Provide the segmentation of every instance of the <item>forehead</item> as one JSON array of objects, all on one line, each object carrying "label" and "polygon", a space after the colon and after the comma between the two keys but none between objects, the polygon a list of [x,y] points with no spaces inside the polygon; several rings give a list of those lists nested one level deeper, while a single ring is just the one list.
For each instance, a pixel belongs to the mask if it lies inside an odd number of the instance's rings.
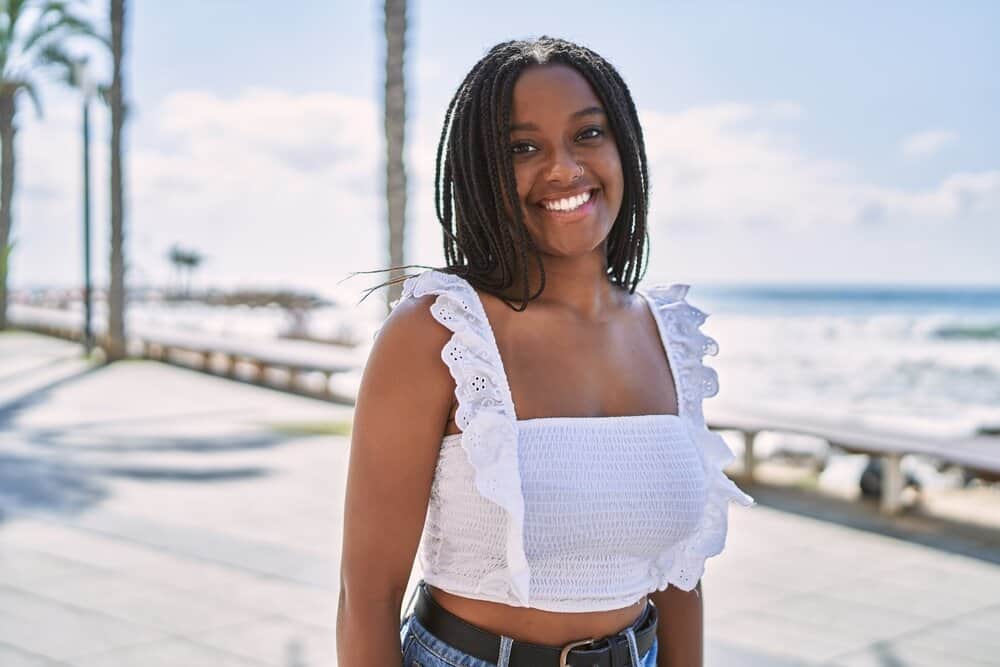
[{"label": "forehead", "polygon": [[581,109],[594,106],[604,108],[602,103],[590,84],[578,70],[567,65],[559,64],[531,65],[521,73],[514,86],[512,98],[512,122],[523,123],[548,118],[557,120],[568,117],[573,113]]}]

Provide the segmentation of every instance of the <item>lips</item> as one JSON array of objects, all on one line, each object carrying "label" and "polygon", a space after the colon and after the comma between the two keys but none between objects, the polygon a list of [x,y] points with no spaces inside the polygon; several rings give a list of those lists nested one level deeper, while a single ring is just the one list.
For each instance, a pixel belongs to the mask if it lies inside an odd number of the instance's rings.
[{"label": "lips", "polygon": [[[581,190],[554,198],[548,198],[539,202],[536,206],[540,211],[542,216],[558,222],[576,222],[585,218],[594,211],[601,191],[601,190],[596,188],[588,190]],[[547,209],[543,204],[548,201],[556,201],[581,194],[591,192],[589,200],[578,207],[569,211]]]},{"label": "lips", "polygon": [[563,193],[554,194],[540,199],[535,203],[544,209],[546,203],[550,203],[570,198],[590,192],[595,195],[598,188],[592,187],[588,187],[586,188],[581,188]]}]

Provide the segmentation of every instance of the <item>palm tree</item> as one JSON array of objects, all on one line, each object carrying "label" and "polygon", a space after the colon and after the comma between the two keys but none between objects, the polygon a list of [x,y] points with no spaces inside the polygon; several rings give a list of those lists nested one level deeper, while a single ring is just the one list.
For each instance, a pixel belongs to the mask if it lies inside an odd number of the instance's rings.
[{"label": "palm tree", "polygon": [[190,249],[185,249],[176,244],[169,249],[168,258],[174,266],[178,276],[178,282],[182,285],[182,289],[178,291],[186,298],[190,298],[190,291],[191,277],[194,271],[197,270],[204,260],[204,256],[196,250]]},{"label": "palm tree", "polygon": [[125,357],[125,268],[123,247],[124,243],[124,214],[122,129],[124,124],[126,110],[124,102],[122,64],[124,52],[125,0],[110,0],[111,46],[113,65],[113,76],[109,94],[109,103],[111,114],[111,151],[110,178],[111,200],[110,204],[111,221],[110,283],[108,293],[108,321],[106,347],[106,361],[110,363]]},{"label": "palm tree", "polygon": [[[404,57],[406,24],[406,0],[385,0],[386,75],[385,84],[385,126],[387,157],[386,164],[386,185],[390,264],[394,268],[404,263],[406,190],[406,174],[403,158],[405,119]],[[401,296],[401,285],[397,283],[390,286],[387,295],[387,306]],[[394,278],[398,272],[393,270],[389,277]]]},{"label": "palm tree", "polygon": [[65,82],[72,81],[72,59],[65,49],[66,39],[76,36],[98,37],[90,23],[74,13],[76,3],[51,0],[0,0],[0,153],[0,255],[3,259],[0,269],[0,330],[7,328],[7,275],[12,247],[11,234],[13,221],[12,208],[16,170],[16,118],[19,98],[23,92],[33,103],[36,111],[41,117],[42,111],[38,90],[38,75],[44,71]]}]

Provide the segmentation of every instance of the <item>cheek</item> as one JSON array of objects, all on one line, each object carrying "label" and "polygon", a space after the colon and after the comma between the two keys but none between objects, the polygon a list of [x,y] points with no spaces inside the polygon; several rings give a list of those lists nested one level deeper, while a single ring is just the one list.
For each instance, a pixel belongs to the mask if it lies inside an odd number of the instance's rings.
[{"label": "cheek", "polygon": [[[514,174],[514,178],[517,189],[514,197],[523,211],[525,207],[524,200],[530,190],[531,184],[530,175],[526,175],[522,169],[518,169],[515,164]],[[509,219],[513,221],[514,217],[511,209],[507,192],[502,182],[499,187],[502,201],[504,202],[504,209]]]},{"label": "cheek", "polygon": [[610,204],[616,209],[613,213],[617,216],[617,208],[620,207],[624,193],[624,177],[621,160],[617,150],[613,148],[607,153],[604,163],[603,174],[607,196]]},{"label": "cheek", "polygon": [[616,147],[612,146],[608,151],[606,158],[608,178],[610,182],[619,192],[623,190],[624,184],[624,177],[621,159]]},{"label": "cheek", "polygon": [[517,186],[517,198],[522,206],[526,206],[525,201],[527,196],[531,189],[534,176],[528,169],[515,167],[515,179]]}]

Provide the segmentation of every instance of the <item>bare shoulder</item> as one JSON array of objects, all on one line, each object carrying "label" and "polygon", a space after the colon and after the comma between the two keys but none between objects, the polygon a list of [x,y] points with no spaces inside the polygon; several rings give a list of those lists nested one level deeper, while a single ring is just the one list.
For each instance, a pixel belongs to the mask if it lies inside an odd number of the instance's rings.
[{"label": "bare shoulder", "polygon": [[356,418],[366,422],[381,422],[385,419],[397,424],[404,423],[411,429],[431,434],[437,432],[439,437],[447,418],[454,389],[450,372],[441,358],[441,352],[452,333],[433,318],[430,308],[435,299],[434,295],[404,298],[390,313],[379,332],[371,349],[360,387],[356,409]]},{"label": "bare shoulder", "polygon": [[441,325],[432,315],[431,308],[437,297],[434,293],[417,297],[408,297],[399,302],[390,313],[377,336],[373,352],[378,347],[382,348],[379,352],[391,354],[401,352],[408,352],[407,356],[418,356],[411,353],[423,350],[440,349],[450,338],[451,332]]}]

